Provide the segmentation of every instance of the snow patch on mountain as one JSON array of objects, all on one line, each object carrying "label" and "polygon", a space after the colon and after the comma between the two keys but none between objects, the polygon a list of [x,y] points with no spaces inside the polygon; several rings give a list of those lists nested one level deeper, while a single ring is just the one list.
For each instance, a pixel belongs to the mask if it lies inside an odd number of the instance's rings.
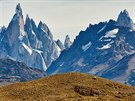
[{"label": "snow patch on mountain", "polygon": [[21,42],[23,40],[23,36],[22,35],[18,35],[20,36],[18,37]]},{"label": "snow patch on mountain", "polygon": [[106,32],[105,36],[103,37],[106,38],[111,37],[112,38],[116,37],[117,32],[118,34],[118,29],[116,29]]},{"label": "snow patch on mountain", "polygon": [[18,61],[16,59],[8,55],[7,54],[7,58],[13,60],[14,61]]},{"label": "snow patch on mountain", "polygon": [[105,25],[96,33],[99,33],[103,31],[106,27],[106,25]]},{"label": "snow patch on mountain", "polygon": [[88,73],[92,74],[93,75],[97,75],[95,74],[106,69],[109,65],[106,63],[102,64],[101,64],[91,69]]},{"label": "snow patch on mountain", "polygon": [[130,29],[129,31],[131,32],[135,31],[135,30]]},{"label": "snow patch on mountain", "polygon": [[63,66],[64,63],[61,63],[60,66]]},{"label": "snow patch on mountain", "polygon": [[87,65],[83,63],[84,59],[82,58],[80,59],[75,63],[73,65],[77,66],[75,65],[79,66],[83,68],[83,67]]},{"label": "snow patch on mountain", "polygon": [[35,37],[35,33],[32,29],[32,33]]},{"label": "snow patch on mountain", "polygon": [[38,40],[38,41],[40,48],[43,48],[43,44],[42,41]]},{"label": "snow patch on mountain", "polygon": [[[44,61],[44,59],[41,54],[42,53],[39,53],[41,57],[42,61],[43,70],[46,71],[47,69],[47,67]],[[39,52],[38,50],[37,52]]]},{"label": "snow patch on mountain", "polygon": [[4,40],[5,35],[3,35],[0,41],[2,42],[3,38]]},{"label": "snow patch on mountain", "polygon": [[111,39],[105,39],[102,41],[111,41]]},{"label": "snow patch on mountain", "polygon": [[29,48],[26,44],[22,42],[23,47],[27,50],[30,55],[32,55],[32,49]]},{"label": "snow patch on mountain", "polygon": [[43,51],[35,49],[32,49],[35,51],[39,53],[39,54],[43,53]]},{"label": "snow patch on mountain", "polygon": [[90,47],[92,44],[93,43],[89,42],[88,43],[82,46],[82,50],[85,51],[90,48]]},{"label": "snow patch on mountain", "polygon": [[114,41],[112,41],[102,47],[100,48],[96,48],[100,50],[101,50],[110,48],[112,43],[114,43]]},{"label": "snow patch on mountain", "polygon": [[104,47],[98,48],[99,50],[106,49],[110,48],[112,46],[109,44],[105,44],[107,45],[102,46]]}]

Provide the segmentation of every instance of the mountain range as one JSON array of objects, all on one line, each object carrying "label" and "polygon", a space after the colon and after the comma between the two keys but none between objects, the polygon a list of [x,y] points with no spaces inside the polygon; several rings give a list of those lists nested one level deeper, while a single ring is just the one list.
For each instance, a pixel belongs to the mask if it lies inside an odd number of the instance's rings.
[{"label": "mountain range", "polygon": [[[36,25],[34,20],[27,15],[25,21],[24,21],[22,9],[20,5],[19,3],[16,7],[15,13],[12,19],[7,28],[5,27],[1,27],[0,30],[0,58],[9,58],[13,60],[23,62],[28,66],[42,70],[46,71],[46,70],[50,65],[52,62],[53,61],[57,59],[61,51],[65,49],[71,45],[71,42],[68,36],[67,35],[65,39],[65,47],[63,44],[60,40],[57,43],[53,38],[53,36],[50,30],[46,24],[41,21],[39,22],[38,26]],[[68,37],[68,40],[67,38]]]},{"label": "mountain range", "polygon": [[[116,21],[112,19],[108,21],[104,22],[100,22],[97,24],[90,24],[85,31],[80,31],[79,35],[75,39],[73,43],[70,41],[70,37],[67,35],[65,38],[64,45],[59,39],[54,41],[53,35],[47,25],[41,21],[36,25],[35,21],[27,15],[25,21],[24,21],[22,9],[20,5],[21,4],[17,4],[14,15],[12,19],[7,27],[0,27],[0,56],[2,63],[6,63],[0,66],[1,70],[2,69],[0,74],[8,76],[12,81],[12,76],[20,76],[19,78],[25,77],[27,75],[26,79],[24,81],[26,81],[39,78],[44,76],[68,72],[80,72],[98,76],[109,79],[115,81],[135,86],[135,40],[135,25],[129,14],[126,10],[121,11]],[[6,65],[7,61],[11,62],[11,67]],[[37,78],[33,76],[33,71],[38,76]],[[18,64],[14,66],[12,69],[12,64]],[[9,75],[11,70],[13,75]],[[16,82],[24,80],[20,79]],[[19,71],[23,68],[22,72]],[[21,77],[18,73],[22,74]],[[25,70],[26,74],[23,72]],[[17,69],[20,68],[20,70]]]},{"label": "mountain range", "polygon": [[68,50],[63,50],[60,55],[51,65],[47,70],[46,72],[49,76],[50,75],[68,72],[81,72],[106,78],[112,80],[119,82],[124,83],[131,85],[135,85],[135,26],[127,10],[123,10],[125,11],[121,11],[116,21],[112,19],[111,19],[107,22],[102,22],[92,25],[91,23],[89,26],[85,31],[81,31],[74,41],[70,48],[66,49]]}]

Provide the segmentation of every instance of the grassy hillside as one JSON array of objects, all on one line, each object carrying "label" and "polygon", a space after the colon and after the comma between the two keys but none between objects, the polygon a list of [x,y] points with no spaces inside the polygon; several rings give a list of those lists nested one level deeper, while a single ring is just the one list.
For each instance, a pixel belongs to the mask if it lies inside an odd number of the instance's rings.
[{"label": "grassy hillside", "polygon": [[0,88],[0,101],[25,101],[23,100],[30,101],[135,101],[135,88],[123,84],[112,82],[112,81],[97,77],[91,76],[86,74],[78,73],[68,73],[64,74],[59,74],[48,77],[33,81],[21,83],[12,84],[7,86],[1,87]]}]

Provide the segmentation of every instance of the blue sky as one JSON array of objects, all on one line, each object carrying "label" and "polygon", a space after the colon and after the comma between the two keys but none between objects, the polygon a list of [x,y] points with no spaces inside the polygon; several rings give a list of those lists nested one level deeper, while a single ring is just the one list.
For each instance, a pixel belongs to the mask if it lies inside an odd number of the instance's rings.
[{"label": "blue sky", "polygon": [[42,21],[48,25],[52,33],[53,33],[54,39],[60,39],[63,41],[67,33],[69,35],[72,40],[73,40],[78,33],[82,30],[85,30],[86,28],[90,23],[95,24],[101,21],[109,21],[107,20],[112,19],[116,20],[121,10],[127,9],[130,15],[133,20],[135,19],[135,0],[11,0],[0,0],[0,26],[5,25],[7,26],[15,12],[15,7],[17,3],[20,3],[23,10],[24,19],[27,13],[28,15],[36,21],[36,23],[37,25],[40,20]]}]

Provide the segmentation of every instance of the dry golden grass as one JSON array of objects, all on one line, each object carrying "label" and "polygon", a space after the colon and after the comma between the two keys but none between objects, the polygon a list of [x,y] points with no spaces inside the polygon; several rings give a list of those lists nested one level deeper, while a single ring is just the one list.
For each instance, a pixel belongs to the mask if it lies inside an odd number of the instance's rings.
[{"label": "dry golden grass", "polygon": [[86,74],[78,73],[68,73],[64,74],[59,74],[48,77],[33,81],[21,83],[12,84],[7,86],[1,87],[0,88],[0,101],[135,101],[135,88],[122,84],[110,81],[102,78],[91,76]]}]

